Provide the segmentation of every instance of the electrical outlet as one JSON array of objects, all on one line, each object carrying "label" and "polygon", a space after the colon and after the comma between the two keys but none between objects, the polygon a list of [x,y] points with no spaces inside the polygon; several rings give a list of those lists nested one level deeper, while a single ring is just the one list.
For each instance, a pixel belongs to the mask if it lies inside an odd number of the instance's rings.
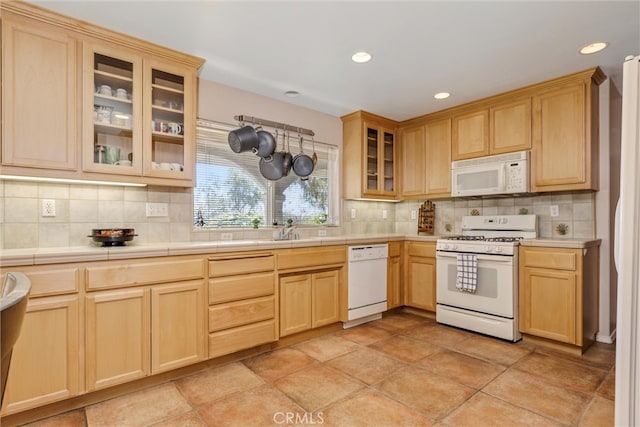
[{"label": "electrical outlet", "polygon": [[382,217],[383,219],[387,219],[388,217],[388,212],[387,210],[383,210],[382,213]]},{"label": "electrical outlet", "polygon": [[411,210],[411,218],[412,220],[416,220],[417,218],[417,211],[415,210]]},{"label": "electrical outlet", "polygon": [[42,199],[42,214],[41,212],[42,217],[55,217],[56,215],[56,204],[55,200],[48,199],[44,199],[43,201]]},{"label": "electrical outlet", "polygon": [[559,209],[558,205],[551,205],[550,208],[550,216],[553,217],[558,217],[559,215]]},{"label": "electrical outlet", "polygon": [[168,216],[168,203],[146,203],[146,217],[164,217]]},{"label": "electrical outlet", "polygon": [[326,230],[322,229],[319,229],[318,232],[318,236],[321,237],[325,237],[326,235]]},{"label": "electrical outlet", "polygon": [[234,238],[233,237],[232,233],[221,233],[221,240],[224,241],[230,241]]},{"label": "electrical outlet", "polygon": [[357,209],[353,208],[351,210],[351,219],[356,219],[356,210]]}]

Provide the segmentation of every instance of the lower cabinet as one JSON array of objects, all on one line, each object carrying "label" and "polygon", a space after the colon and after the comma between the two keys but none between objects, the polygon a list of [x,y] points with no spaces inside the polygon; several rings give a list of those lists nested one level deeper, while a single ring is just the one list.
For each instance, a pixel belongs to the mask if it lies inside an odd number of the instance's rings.
[{"label": "lower cabinet", "polygon": [[574,249],[533,247],[520,247],[519,326],[521,332],[529,335],[543,338],[575,346],[580,349],[584,349],[594,341],[597,330],[598,302],[598,248]]},{"label": "lower cabinet", "polygon": [[205,311],[204,298],[204,285],[202,281],[196,281],[151,287],[151,373],[153,374],[192,364],[205,359],[206,355],[206,347],[204,321]]},{"label": "lower cabinet", "polygon": [[391,309],[403,305],[402,278],[402,243],[398,242],[389,243],[389,245],[387,268],[387,309]]},{"label": "lower cabinet", "polygon": [[19,338],[14,346],[2,409],[3,415],[17,412],[72,397],[80,393],[79,308],[78,295],[66,295],[31,299],[28,304]]},{"label": "lower cabinet", "polygon": [[280,277],[280,336],[285,336],[322,326],[338,322],[340,318],[339,293],[339,270],[334,270],[284,276]]},{"label": "lower cabinet", "polygon": [[407,259],[406,266],[406,274],[405,305],[426,310],[435,312],[436,308],[436,273],[435,242],[408,242],[406,248]]},{"label": "lower cabinet", "polygon": [[275,256],[271,252],[246,254],[225,254],[209,258],[208,351],[209,357],[213,358],[277,340],[277,317],[275,293]]},{"label": "lower cabinet", "polygon": [[86,385],[88,391],[100,389],[198,362],[206,358],[204,335],[204,286],[201,280],[175,283],[142,288],[131,288],[91,293],[86,296]]},{"label": "lower cabinet", "polygon": [[150,353],[150,290],[146,287],[120,290],[98,292],[86,296],[86,387],[88,391],[99,389],[141,378],[149,375]]}]

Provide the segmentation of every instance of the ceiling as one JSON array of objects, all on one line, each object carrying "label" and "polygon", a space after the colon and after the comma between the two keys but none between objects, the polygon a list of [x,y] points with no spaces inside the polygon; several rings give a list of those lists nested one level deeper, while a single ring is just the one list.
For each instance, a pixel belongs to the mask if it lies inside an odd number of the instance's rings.
[{"label": "ceiling", "polygon": [[[102,0],[64,1],[29,1],[52,10],[207,59],[199,77],[337,116],[361,109],[397,120],[407,119],[599,65],[620,89],[622,64],[626,55],[640,55],[640,1],[410,1],[211,1],[106,1]],[[577,54],[580,46],[597,41],[609,42],[609,47],[602,52],[586,56]],[[374,56],[368,64],[354,64],[349,57],[358,50],[366,50]],[[453,95],[442,101],[434,100],[433,95],[442,90]],[[292,90],[301,93],[297,98],[285,97],[284,92]]]}]

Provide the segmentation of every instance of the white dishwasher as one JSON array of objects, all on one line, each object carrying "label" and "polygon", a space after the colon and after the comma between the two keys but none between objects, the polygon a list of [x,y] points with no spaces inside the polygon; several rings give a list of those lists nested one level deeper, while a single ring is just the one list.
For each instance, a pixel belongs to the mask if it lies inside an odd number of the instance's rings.
[{"label": "white dishwasher", "polygon": [[387,270],[388,244],[375,244],[373,245],[351,246],[348,250],[348,321],[344,325],[345,329],[362,323],[381,318],[381,313],[387,309]]}]

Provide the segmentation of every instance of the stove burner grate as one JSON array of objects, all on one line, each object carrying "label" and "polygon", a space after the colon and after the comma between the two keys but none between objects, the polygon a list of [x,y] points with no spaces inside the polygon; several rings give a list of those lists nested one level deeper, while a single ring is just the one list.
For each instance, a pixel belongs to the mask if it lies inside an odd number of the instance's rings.
[{"label": "stove burner grate", "polygon": [[481,241],[486,240],[484,236],[473,236],[461,235],[457,235],[455,236],[449,236],[445,239],[448,240],[454,240],[459,241],[457,240],[464,241]]}]

